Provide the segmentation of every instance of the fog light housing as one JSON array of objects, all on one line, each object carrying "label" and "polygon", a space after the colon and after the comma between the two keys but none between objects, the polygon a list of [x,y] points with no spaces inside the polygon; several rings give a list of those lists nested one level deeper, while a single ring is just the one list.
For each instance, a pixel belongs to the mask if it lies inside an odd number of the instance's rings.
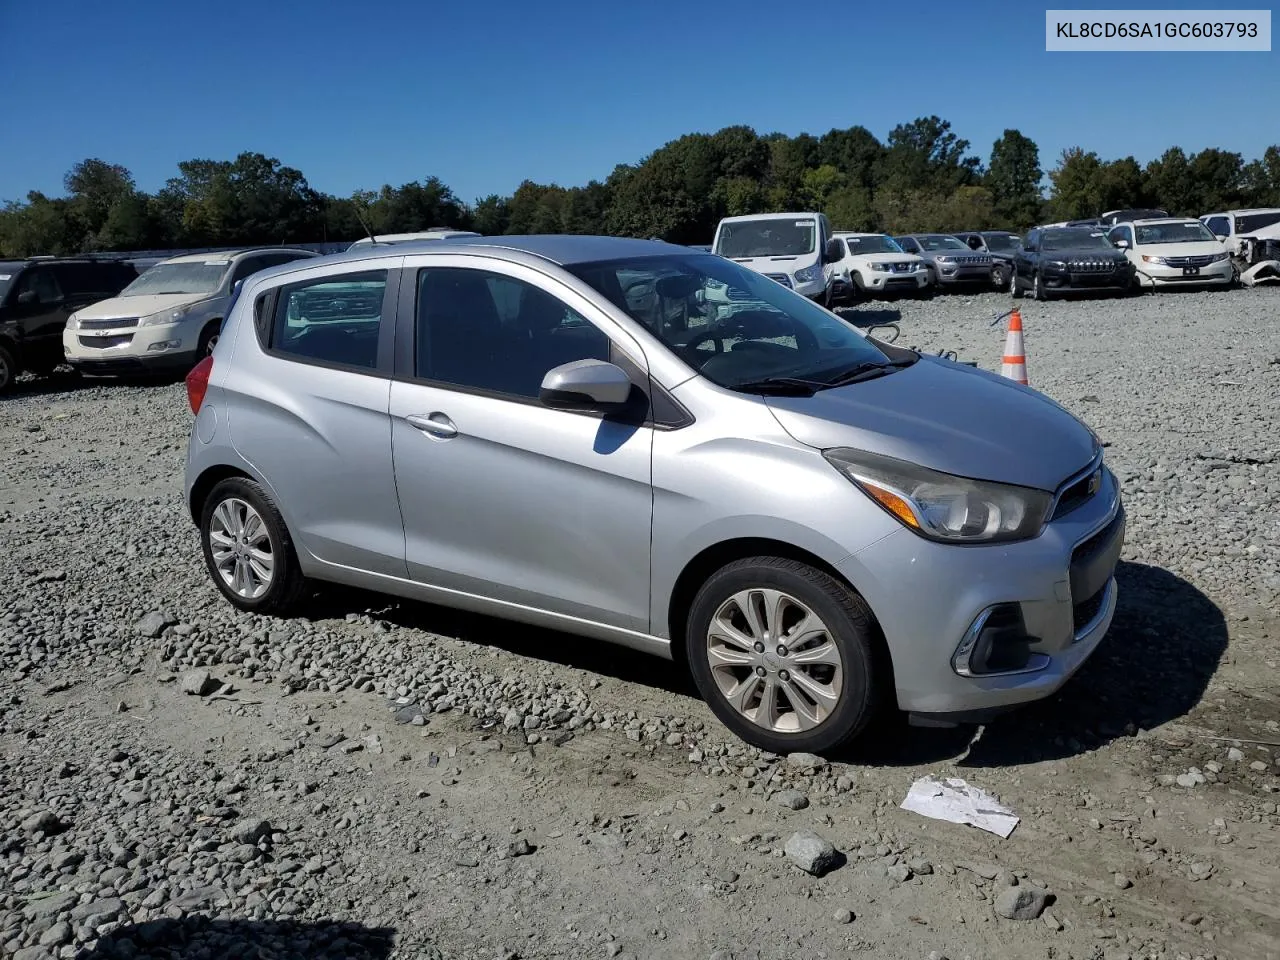
[{"label": "fog light housing", "polygon": [[180,339],[160,341],[150,344],[147,349],[148,352],[157,352],[171,349],[175,349],[181,346],[182,341]]},{"label": "fog light housing", "polygon": [[1046,655],[1032,652],[1030,648],[1038,639],[1027,634],[1020,605],[1016,603],[1003,603],[987,608],[973,622],[958,645],[952,658],[953,670],[962,677],[979,677],[1033,672],[1043,669],[1050,661]]}]

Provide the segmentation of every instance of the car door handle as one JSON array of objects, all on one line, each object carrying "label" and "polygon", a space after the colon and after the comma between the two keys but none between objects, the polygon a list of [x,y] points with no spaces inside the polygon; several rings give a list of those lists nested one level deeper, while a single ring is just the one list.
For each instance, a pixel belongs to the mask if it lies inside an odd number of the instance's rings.
[{"label": "car door handle", "polygon": [[458,435],[458,427],[444,414],[437,411],[429,415],[423,415],[413,414],[405,416],[405,420],[414,427],[430,435],[442,438],[448,438]]}]

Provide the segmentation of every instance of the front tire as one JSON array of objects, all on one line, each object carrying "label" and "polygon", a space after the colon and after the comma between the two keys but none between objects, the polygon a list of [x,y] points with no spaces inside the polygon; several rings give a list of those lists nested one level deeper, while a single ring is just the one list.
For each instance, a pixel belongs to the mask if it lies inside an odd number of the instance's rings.
[{"label": "front tire", "polygon": [[200,335],[197,346],[196,362],[199,362],[212,353],[219,339],[222,324],[222,320],[214,320],[205,326]]},{"label": "front tire", "polygon": [[721,722],[745,742],[774,753],[830,751],[856,737],[877,713],[883,672],[877,664],[875,622],[865,602],[844,584],[824,572],[798,561],[775,557],[755,557],[733,562],[715,573],[698,592],[690,611],[685,632],[688,661],[697,687]]},{"label": "front tire", "polygon": [[1023,290],[1019,285],[1017,272],[1014,269],[1010,276],[1009,289],[1010,294],[1013,299],[1021,299],[1023,295]]},{"label": "front tire", "polygon": [[1031,295],[1034,301],[1042,302],[1048,299],[1047,295],[1044,290],[1039,272],[1033,274]]},{"label": "front tire", "polygon": [[200,525],[201,544],[207,568],[215,584],[226,599],[241,610],[264,614],[283,614],[296,604],[306,587],[287,528],[270,495],[257,483],[244,477],[233,477],[220,482],[211,490],[202,507]]}]

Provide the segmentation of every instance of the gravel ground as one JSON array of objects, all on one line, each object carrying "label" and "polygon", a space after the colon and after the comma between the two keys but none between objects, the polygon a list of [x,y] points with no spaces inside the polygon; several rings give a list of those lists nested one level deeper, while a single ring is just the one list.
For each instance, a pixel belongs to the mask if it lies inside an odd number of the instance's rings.
[{"label": "gravel ground", "polygon": [[[1280,290],[1258,290],[1022,305],[1031,381],[1095,427],[1124,486],[1130,521],[1116,625],[1097,655],[1059,696],[980,730],[913,730],[889,722],[854,753],[828,758],[765,755],[730,738],[667,663],[562,635],[339,589],[324,589],[303,617],[282,622],[234,612],[208,583],[179,493],[189,415],[181,385],[27,380],[0,408],[0,659],[0,957],[64,957],[738,958],[1276,958],[1280,942],[1280,705],[1277,694],[1280,504]],[[989,320],[1011,302],[995,294],[861,305],[848,313],[858,321],[900,320],[900,342],[997,368],[1005,334]],[[961,776],[996,796],[1024,818],[1009,840],[899,810],[911,781],[925,774]]]}]

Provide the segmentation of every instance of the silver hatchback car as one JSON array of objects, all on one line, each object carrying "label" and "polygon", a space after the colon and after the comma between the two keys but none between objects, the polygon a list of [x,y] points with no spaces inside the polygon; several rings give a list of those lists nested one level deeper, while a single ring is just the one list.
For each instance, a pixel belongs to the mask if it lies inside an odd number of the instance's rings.
[{"label": "silver hatchback car", "polygon": [[823,307],[732,261],[662,242],[600,237],[468,238],[358,250],[269,269],[247,279],[214,352],[187,379],[193,413],[184,490],[210,575],[231,604],[258,613],[282,613],[300,599],[308,581],[333,581],[536,624],[648,651],[685,665],[714,711],[742,739],[774,752],[828,750],[860,733],[882,703],[940,723],[977,718],[1054,693],[1095,649],[1112,620],[1125,520],[1117,484],[1090,429],[1047,397],[996,375],[875,341]]}]

